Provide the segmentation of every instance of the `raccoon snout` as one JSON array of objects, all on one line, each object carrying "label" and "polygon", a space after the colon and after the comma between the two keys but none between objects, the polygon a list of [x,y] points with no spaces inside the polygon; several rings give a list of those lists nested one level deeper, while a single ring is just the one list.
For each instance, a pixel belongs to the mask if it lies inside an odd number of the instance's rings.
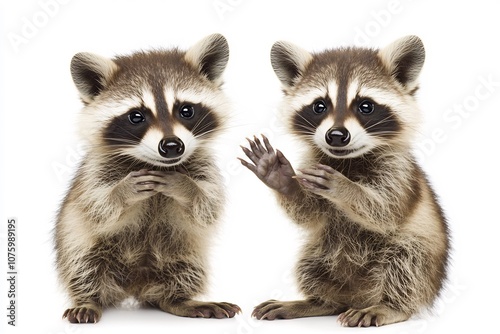
[{"label": "raccoon snout", "polygon": [[165,138],[160,141],[158,147],[159,154],[163,157],[168,159],[177,158],[181,156],[184,152],[185,148],[183,141],[177,137],[171,137],[169,138]]},{"label": "raccoon snout", "polygon": [[334,127],[330,129],[329,129],[325,135],[325,139],[328,145],[335,147],[342,147],[347,145],[350,141],[351,137],[349,131],[344,127]]}]

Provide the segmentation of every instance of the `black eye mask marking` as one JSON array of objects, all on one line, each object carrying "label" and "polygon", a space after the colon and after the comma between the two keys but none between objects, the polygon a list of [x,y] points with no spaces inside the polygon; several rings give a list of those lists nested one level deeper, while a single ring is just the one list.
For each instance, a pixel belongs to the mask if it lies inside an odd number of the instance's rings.
[{"label": "black eye mask marking", "polygon": [[368,133],[384,137],[393,137],[400,131],[401,126],[394,113],[387,105],[379,104],[368,98],[362,97],[358,97],[352,102],[351,111],[355,114],[358,121]]},{"label": "black eye mask marking", "polygon": [[152,112],[146,107],[131,108],[129,111],[112,119],[107,125],[103,132],[103,138],[105,143],[112,146],[130,146],[138,144],[142,139],[151,123],[154,121]]},{"label": "black eye mask marking", "polygon": [[314,134],[315,130],[326,116],[333,108],[333,106],[329,97],[315,99],[313,103],[305,106],[293,116],[293,130],[298,134],[310,134],[310,135]]},{"label": "black eye mask marking", "polygon": [[216,115],[201,103],[192,103],[185,101],[187,102],[175,102],[173,109],[173,116],[182,124],[196,136],[200,136],[204,134],[208,134],[220,126],[220,122]]}]

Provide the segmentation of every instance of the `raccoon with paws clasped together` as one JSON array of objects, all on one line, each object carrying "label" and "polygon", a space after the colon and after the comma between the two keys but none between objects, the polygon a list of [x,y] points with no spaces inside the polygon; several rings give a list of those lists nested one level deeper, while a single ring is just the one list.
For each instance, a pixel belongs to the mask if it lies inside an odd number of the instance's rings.
[{"label": "raccoon with paws clasped together", "polygon": [[446,275],[449,246],[447,225],[442,211],[424,173],[415,161],[411,151],[412,139],[418,122],[419,112],[415,99],[418,77],[424,62],[425,52],[421,40],[413,35],[398,40],[383,49],[346,48],[330,50],[314,54],[287,42],[275,42],[271,52],[272,65],[283,87],[284,95],[283,112],[288,119],[291,131],[307,149],[300,168],[294,169],[282,152],[274,149],[266,137],[249,139],[250,148],[242,147],[249,161],[239,160],[276,193],[279,202],[289,216],[307,232],[307,239],[296,267],[297,281],[305,299],[286,302],[271,300],[258,305],[252,313],[258,319],[286,319],[314,316],[337,315],[342,326],[380,326],[406,320],[423,308],[431,306],[442,288]]},{"label": "raccoon with paws clasped together", "polygon": [[95,323],[100,319],[103,308],[116,305],[131,295],[141,303],[183,317],[230,318],[241,311],[237,305],[224,302],[203,302],[192,299],[204,292],[207,282],[207,253],[211,235],[223,208],[224,200],[223,184],[211,147],[214,136],[223,128],[227,103],[221,89],[221,75],[227,64],[229,53],[227,42],[223,36],[215,34],[204,39],[185,52],[176,49],[141,52],[109,59],[88,53],[76,54],[71,63],[71,73],[84,105],[79,124],[82,134],[89,142],[89,149],[78,170],[58,215],[55,231],[56,263],[61,282],[68,292],[73,305],[62,314],[72,323]]}]

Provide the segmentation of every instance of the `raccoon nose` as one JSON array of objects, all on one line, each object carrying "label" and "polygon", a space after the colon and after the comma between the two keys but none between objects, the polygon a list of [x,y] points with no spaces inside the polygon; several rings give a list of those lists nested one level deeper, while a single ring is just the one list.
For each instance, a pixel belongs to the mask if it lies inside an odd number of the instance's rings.
[{"label": "raccoon nose", "polygon": [[349,132],[346,128],[342,127],[336,127],[329,129],[325,136],[325,139],[328,144],[329,145],[335,147],[342,147],[347,145],[350,141],[351,137]]},{"label": "raccoon nose", "polygon": [[172,159],[170,158],[175,158],[180,157],[184,152],[184,148],[185,150],[184,144],[180,138],[176,137],[172,137],[170,138],[166,138],[162,139],[159,143],[158,148],[159,153],[162,157]]}]

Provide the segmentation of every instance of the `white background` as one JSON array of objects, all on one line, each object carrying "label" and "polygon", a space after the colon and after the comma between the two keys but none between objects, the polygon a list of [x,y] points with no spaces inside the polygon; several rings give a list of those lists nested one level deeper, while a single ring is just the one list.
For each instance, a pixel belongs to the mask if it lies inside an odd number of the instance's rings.
[{"label": "white background", "polygon": [[[260,1],[238,0],[172,1],[25,0],[1,2],[2,26],[0,44],[1,80],[1,177],[0,318],[4,333],[67,333],[152,332],[177,333],[314,333],[361,332],[366,330],[341,328],[333,317],[267,322],[252,320],[250,315],[254,305],[271,298],[289,299],[298,298],[291,271],[300,242],[300,231],[282,214],[269,190],[235,160],[246,137],[263,132],[295,162],[297,149],[283,129],[277,108],[281,95],[280,87],[269,63],[269,48],[276,40],[288,40],[314,52],[343,45],[382,46],[404,35],[417,34],[425,43],[427,55],[418,95],[424,118],[416,149],[449,218],[453,248],[449,282],[432,315],[424,315],[403,323],[376,329],[377,333],[393,333],[492,332],[498,328],[496,305],[500,297],[497,273],[499,247],[498,188],[498,126],[500,119],[500,84],[498,11],[494,1],[412,1],[408,0],[350,1]],[[76,134],[76,116],[81,106],[69,73],[69,61],[76,52],[89,51],[110,57],[140,49],[177,46],[187,48],[206,35],[219,31],[227,37],[231,52],[224,88],[233,103],[231,127],[219,146],[221,168],[224,172],[230,201],[212,250],[212,272],[207,299],[233,302],[242,306],[243,314],[227,320],[178,318],[155,310],[106,310],[99,325],[70,325],[60,318],[68,303],[55,280],[52,234],[55,214],[81,154],[81,146]],[[17,328],[7,327],[6,244],[6,222],[10,216],[18,219],[18,291]]]}]

